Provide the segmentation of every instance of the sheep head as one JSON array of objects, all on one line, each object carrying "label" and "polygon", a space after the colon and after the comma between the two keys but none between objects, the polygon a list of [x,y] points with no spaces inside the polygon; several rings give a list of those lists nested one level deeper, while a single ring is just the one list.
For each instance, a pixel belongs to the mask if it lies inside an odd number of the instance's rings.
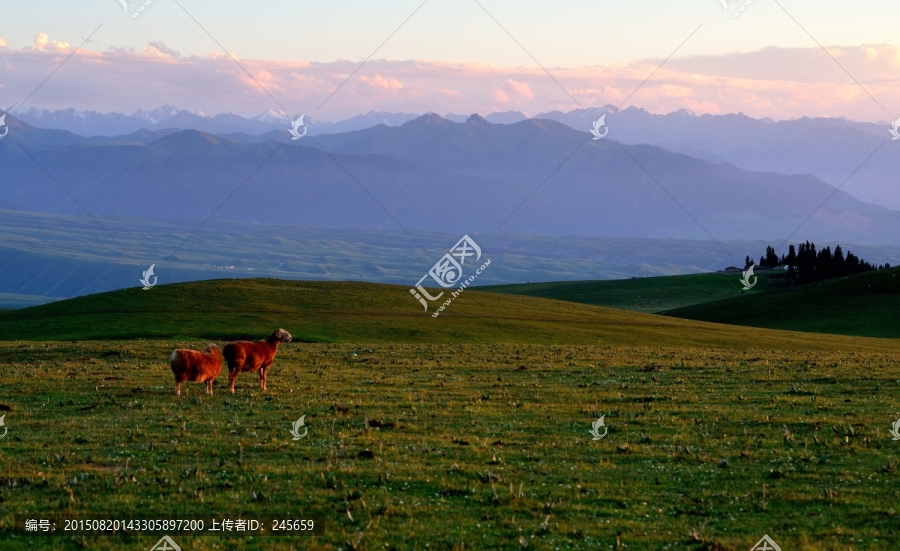
[{"label": "sheep head", "polygon": [[281,328],[280,328],[272,334],[271,339],[276,342],[292,342],[292,336],[288,332]]}]

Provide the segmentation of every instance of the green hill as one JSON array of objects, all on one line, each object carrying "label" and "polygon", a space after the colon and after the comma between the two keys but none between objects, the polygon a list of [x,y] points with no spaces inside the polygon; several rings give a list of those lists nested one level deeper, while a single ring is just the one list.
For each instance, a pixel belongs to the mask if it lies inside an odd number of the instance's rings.
[{"label": "green hill", "polygon": [[[698,274],[611,280],[573,281],[526,284],[502,285],[478,287],[477,290],[545,298],[652,313],[662,312],[680,307],[720,300],[744,294],[737,274],[708,273]],[[757,294],[780,288],[780,282],[771,278],[769,273],[761,272],[756,286],[746,294]]]},{"label": "green hill", "polygon": [[689,319],[766,328],[860,336],[898,338],[900,333],[900,269],[892,268],[831,280],[816,284],[784,288],[765,293],[756,293],[674,309],[664,313],[669,316]]},{"label": "green hill", "polygon": [[0,340],[85,340],[187,338],[220,339],[267,336],[275,327],[286,327],[299,341],[329,342],[602,344],[615,345],[744,348],[877,350],[900,349],[900,342],[841,338],[758,329],[737,331],[732,327],[540,298],[478,292],[463,293],[437,319],[422,311],[405,286],[346,282],[310,282],[269,279],[247,280],[218,280],[158,286],[149,291],[134,288],[76,298],[20,310],[0,312]]}]

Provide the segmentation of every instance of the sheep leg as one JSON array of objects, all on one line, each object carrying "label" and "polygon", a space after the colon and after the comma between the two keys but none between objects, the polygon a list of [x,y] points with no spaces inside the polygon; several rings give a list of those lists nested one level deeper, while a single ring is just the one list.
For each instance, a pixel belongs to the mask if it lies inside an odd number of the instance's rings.
[{"label": "sheep leg", "polygon": [[177,382],[176,385],[176,395],[179,396],[181,395],[180,389],[181,383]]},{"label": "sheep leg", "polygon": [[235,371],[229,371],[229,389],[232,394],[234,394],[235,390],[234,388],[235,382],[237,376],[238,370],[233,370]]},{"label": "sheep leg", "polygon": [[266,368],[261,368],[260,371],[260,387],[262,391],[267,391],[266,384]]},{"label": "sheep leg", "polygon": [[206,384],[206,393],[210,395],[212,395],[213,394],[212,389],[212,381],[207,381]]}]

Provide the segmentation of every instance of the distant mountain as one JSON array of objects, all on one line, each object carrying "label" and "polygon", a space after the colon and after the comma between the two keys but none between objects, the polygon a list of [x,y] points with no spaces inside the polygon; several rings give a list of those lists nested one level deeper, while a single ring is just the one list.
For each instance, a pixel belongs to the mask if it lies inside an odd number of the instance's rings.
[{"label": "distant mountain", "polygon": [[310,135],[328,134],[355,131],[360,130],[381,124],[388,126],[399,126],[420,116],[419,114],[382,112],[371,111],[363,115],[358,115],[346,120],[332,123],[328,122],[321,122],[310,126]]},{"label": "distant mountain", "polygon": [[462,115],[450,113],[444,115],[443,119],[453,122],[462,123],[466,121],[470,117],[467,115]]},{"label": "distant mountain", "polygon": [[[119,113],[104,114],[94,111],[77,110],[72,108],[54,111],[29,107],[11,110],[12,114],[22,121],[39,128],[66,130],[80,136],[116,136],[134,133],[140,130],[152,128],[159,123],[171,120],[201,119],[201,115],[195,115],[181,109],[166,105],[150,111],[138,111],[130,115]],[[174,118],[182,114],[180,119]]]},{"label": "distant mountain", "polygon": [[[83,137],[105,136],[109,137],[132,134],[141,130],[193,129],[215,134],[245,133],[252,136],[287,129],[298,116],[270,110],[254,117],[247,118],[231,113],[208,116],[200,112],[195,113],[175,107],[166,105],[150,111],[138,111],[130,115],[119,113],[104,114],[99,112],[70,109],[51,111],[29,107],[14,110],[10,112],[23,122],[38,128],[65,130]],[[381,124],[396,126],[420,116],[416,114],[371,111],[339,122],[326,122],[307,116],[305,121],[309,127],[309,135],[353,131]]]},{"label": "distant mountain", "polygon": [[693,157],[711,162],[717,164],[729,162],[722,158],[704,151],[693,149],[672,141],[666,141],[655,145],[674,153],[677,153]]},{"label": "distant mountain", "polygon": [[[380,156],[355,157],[336,154],[333,158],[321,150],[297,145],[284,145],[273,155],[278,143],[242,144],[201,132],[189,130],[171,134],[151,144],[129,143],[87,144],[54,150],[29,151],[38,160],[37,164],[11,140],[0,140],[0,163],[7,170],[0,178],[0,194],[5,200],[36,211],[80,214],[79,206],[59,188],[58,183],[92,214],[163,218],[199,219],[205,217],[240,187],[240,191],[217,214],[222,218],[257,223],[329,227],[394,228],[395,224],[365,192],[371,192],[395,214],[404,216],[404,225],[416,228],[434,228],[439,231],[456,231],[461,227],[486,227],[476,217],[488,208],[487,202],[496,197],[507,197],[499,206],[510,209],[517,194],[510,184],[448,173]],[[458,197],[445,197],[445,190],[451,186],[461,191]],[[357,175],[363,190],[344,170]],[[452,217],[446,215],[445,209],[463,213]],[[495,188],[491,195],[478,195],[487,188]],[[478,208],[464,212],[474,201]]]},{"label": "distant mountain", "polygon": [[525,120],[528,118],[523,113],[516,111],[507,111],[505,112],[500,112],[492,113],[486,116],[485,119],[493,124],[511,124]]},{"label": "distant mountain", "polygon": [[[697,115],[685,109],[664,115],[655,115],[634,106],[621,111],[608,105],[601,108],[578,109],[565,113],[558,111],[539,114],[532,118],[554,120],[584,132],[590,129],[593,121],[605,114],[609,133],[607,138],[624,143],[666,144],[667,149],[689,151],[693,157],[702,152],[748,170],[789,174],[810,174],[834,186],[839,186],[847,180],[841,189],[862,200],[900,210],[900,143],[891,141],[887,124],[860,123],[840,118],[802,118],[794,120],[776,121],[769,119],[754,119],[742,114],[714,115]],[[865,162],[881,143],[881,149]]]},{"label": "distant mountain", "polygon": [[[717,163],[728,162],[746,170],[787,174],[810,174],[858,198],[864,201],[900,210],[900,155],[895,150],[900,144],[889,140],[888,125],[856,122],[840,118],[804,118],[787,121],[751,118],[741,114],[715,115],[697,115],[685,109],[659,116],[634,107],[623,110],[609,106],[541,113],[531,118],[553,120],[582,132],[588,131],[596,119],[605,114],[609,139],[622,143],[658,145],[670,151]],[[79,136],[108,136],[120,141],[123,135],[147,143],[146,139],[159,138],[161,134],[139,135],[135,132],[194,129],[246,143],[256,143],[271,139],[289,142],[291,137],[287,131],[297,116],[271,110],[248,119],[235,114],[206,115],[200,112],[194,113],[172,106],[163,106],[150,111],[138,111],[130,115],[68,109],[54,112],[33,108],[13,111],[18,120],[38,128],[65,130]],[[418,117],[412,113],[371,112],[342,121],[326,122],[307,116],[308,137],[353,132],[378,126],[397,127]],[[514,124],[526,118],[521,112],[509,111],[487,115],[484,119],[495,124]],[[463,124],[470,116],[449,113],[442,119]],[[882,149],[865,161],[880,144]]]},{"label": "distant mountain", "polygon": [[62,129],[84,137],[103,136],[117,136],[136,133],[141,130],[192,129],[219,134],[239,132],[258,134],[290,126],[291,117],[283,114],[273,116],[271,111],[249,119],[232,113],[208,116],[200,112],[196,113],[170,106],[163,106],[148,112],[138,111],[130,115],[115,113],[102,114],[94,111],[83,111],[72,109],[51,112],[46,110],[27,108],[20,110],[13,110],[12,114],[24,122],[40,128]]},{"label": "distant mountain", "polygon": [[476,114],[456,124],[431,113],[396,127],[381,125],[352,132],[307,137],[299,141],[244,143],[194,130],[170,133],[148,144],[139,140],[90,140],[29,150],[37,163],[16,143],[61,143],[75,135],[59,131],[34,129],[12,119],[9,136],[0,142],[0,198],[31,210],[75,214],[81,211],[58,183],[92,214],[158,218],[203,218],[214,212],[217,218],[253,223],[350,228],[395,228],[395,219],[407,229],[450,232],[498,231],[553,235],[709,239],[697,221],[716,239],[784,239],[815,211],[796,239],[870,243],[900,243],[900,213],[862,202],[812,176],[749,172],[729,163],[717,164],[649,145],[621,145],[608,139],[596,141],[588,134],[547,119],[531,119],[511,124],[492,124]]}]

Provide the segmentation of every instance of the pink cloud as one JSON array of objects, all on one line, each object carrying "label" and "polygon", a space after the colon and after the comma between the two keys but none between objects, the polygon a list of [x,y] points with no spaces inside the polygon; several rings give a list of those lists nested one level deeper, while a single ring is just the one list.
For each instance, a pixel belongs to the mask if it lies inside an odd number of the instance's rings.
[{"label": "pink cloud", "polygon": [[384,78],[381,74],[377,74],[372,78],[368,78],[364,76],[360,76],[360,81],[371,84],[372,86],[387,89],[394,89],[394,90],[403,88],[403,84],[398,80],[391,78]]},{"label": "pink cloud", "polygon": [[[567,111],[578,107],[566,92],[537,66],[506,67],[487,64],[420,60],[373,60],[361,67],[317,112],[317,108],[359,65],[346,59],[324,64],[301,61],[240,59],[241,66],[222,53],[184,56],[160,43],[151,43],[141,50],[111,49],[104,52],[82,48],[28,101],[31,106],[52,109],[69,108],[127,112],[168,104],[209,113],[233,112],[251,116],[277,107],[259,83],[290,112],[306,113],[321,120],[338,120],[373,109],[388,111],[486,114],[499,107],[517,109],[528,115],[556,109]],[[609,104],[640,107],[653,112],[667,112],[685,108],[701,114],[743,112],[751,116],[782,119],[806,116],[843,116],[858,120],[894,120],[900,111],[900,46],[887,43],[828,49],[887,110],[883,110],[820,48],[766,48],[753,53],[672,58],[638,89],[646,77],[658,67],[661,60],[647,60],[624,65],[548,68],[552,76],[585,107]],[[35,38],[34,45],[13,51],[0,43],[0,64],[5,68],[0,105],[11,105],[25,99],[71,53],[71,47],[42,33]]]},{"label": "pink cloud", "polygon": [[53,51],[69,53],[70,49],[69,44],[64,42],[50,41],[48,35],[45,33],[38,33],[35,37],[31,49],[41,51],[53,50]]},{"label": "pink cloud", "polygon": [[518,82],[512,79],[507,79],[507,84],[519,95],[529,99],[534,98],[534,94],[528,84],[523,82]]}]

